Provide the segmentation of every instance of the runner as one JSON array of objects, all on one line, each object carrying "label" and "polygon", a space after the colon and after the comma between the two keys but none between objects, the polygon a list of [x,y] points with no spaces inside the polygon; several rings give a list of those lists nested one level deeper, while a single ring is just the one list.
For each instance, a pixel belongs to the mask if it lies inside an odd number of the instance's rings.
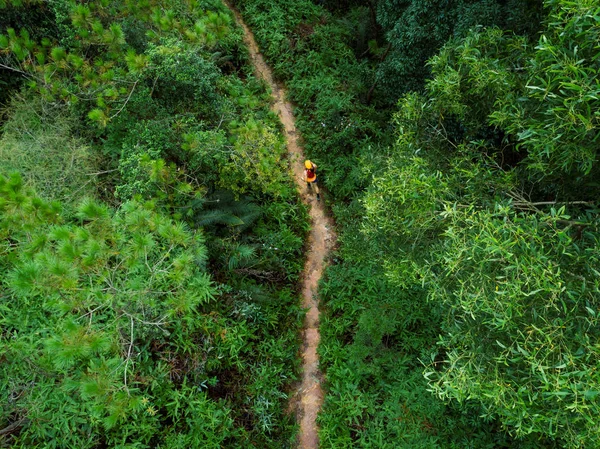
[{"label": "runner", "polygon": [[309,192],[314,184],[314,188],[318,202],[320,200],[319,187],[318,189],[316,170],[318,166],[309,160],[306,160],[304,164],[305,166],[305,179]]}]

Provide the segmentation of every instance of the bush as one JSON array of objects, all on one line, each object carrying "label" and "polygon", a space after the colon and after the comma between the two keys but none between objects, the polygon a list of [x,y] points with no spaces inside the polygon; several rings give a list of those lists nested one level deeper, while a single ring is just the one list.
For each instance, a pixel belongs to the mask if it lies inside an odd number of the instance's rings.
[{"label": "bush", "polygon": [[77,121],[66,107],[44,103],[39,98],[23,97],[16,97],[11,106],[9,119],[4,126],[4,133],[0,141],[0,168],[5,173],[15,170],[21,172],[27,185],[35,189],[41,197],[50,200],[60,200],[68,209],[83,196],[94,196],[97,190],[99,159],[85,142],[73,136],[72,129]]},{"label": "bush", "polygon": [[216,91],[216,82],[220,75],[218,68],[202,54],[199,47],[187,44],[174,39],[168,39],[161,41],[158,45],[150,44],[147,52],[150,63],[145,77],[155,81],[153,97],[173,112],[179,112],[191,109],[196,110],[199,115],[206,119],[214,119],[220,115],[219,98]]}]

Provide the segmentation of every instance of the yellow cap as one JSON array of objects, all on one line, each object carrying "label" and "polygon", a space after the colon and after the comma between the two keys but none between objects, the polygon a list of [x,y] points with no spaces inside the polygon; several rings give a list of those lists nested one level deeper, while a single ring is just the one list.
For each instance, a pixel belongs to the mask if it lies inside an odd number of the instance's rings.
[{"label": "yellow cap", "polygon": [[305,164],[305,168],[307,169],[311,169],[313,166],[312,162],[310,160],[306,160],[304,164]]}]

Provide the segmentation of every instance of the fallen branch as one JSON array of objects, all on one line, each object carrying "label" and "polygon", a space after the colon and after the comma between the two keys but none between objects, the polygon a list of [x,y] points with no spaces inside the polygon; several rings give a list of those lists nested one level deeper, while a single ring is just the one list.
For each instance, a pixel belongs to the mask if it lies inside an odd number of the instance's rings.
[{"label": "fallen branch", "polygon": [[124,385],[128,395],[129,395],[129,391],[127,383],[127,372],[129,363],[131,359],[131,355],[133,347],[134,341],[134,322],[133,317],[130,317],[131,328],[130,335],[130,339],[128,351],[127,353],[125,366],[124,371]]},{"label": "fallen branch", "polygon": [[6,427],[2,429],[0,429],[0,436],[11,434],[21,427],[25,425],[29,422],[29,418],[23,418],[19,420],[12,423]]},{"label": "fallen branch", "polygon": [[283,276],[277,273],[278,272],[258,270],[249,268],[240,268],[234,270],[236,273],[243,274],[259,279],[275,282],[283,280]]},{"label": "fallen branch", "polygon": [[553,201],[537,202],[519,201],[515,201],[512,205],[519,206],[538,206],[545,205],[566,204],[566,205],[573,204],[578,204],[595,205],[595,203],[590,201]]},{"label": "fallen branch", "polygon": [[589,226],[591,225],[591,223],[587,223],[574,221],[570,220],[560,219],[555,221],[557,223],[569,226],[576,226],[580,227]]},{"label": "fallen branch", "polygon": [[16,72],[28,78],[33,78],[33,76],[29,73],[19,69],[0,63],[0,68]]},{"label": "fallen branch", "polygon": [[140,79],[136,80],[132,87],[130,92],[124,103],[118,111],[109,118],[111,120],[120,114],[125,107],[129,101],[132,95],[135,90],[137,84],[139,80]]},{"label": "fallen branch", "polygon": [[109,173],[115,172],[119,170],[118,167],[117,169],[113,169],[101,171],[93,173],[88,173],[85,175],[90,176],[96,176]]}]

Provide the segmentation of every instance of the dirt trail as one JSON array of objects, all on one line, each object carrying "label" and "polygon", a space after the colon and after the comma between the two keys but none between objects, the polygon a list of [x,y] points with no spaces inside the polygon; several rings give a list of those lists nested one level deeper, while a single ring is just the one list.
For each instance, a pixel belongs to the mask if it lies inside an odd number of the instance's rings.
[{"label": "dirt trail", "polygon": [[272,108],[278,115],[285,128],[287,144],[290,162],[299,193],[304,203],[309,205],[312,228],[310,233],[308,245],[309,250],[304,270],[302,305],[309,310],[304,321],[302,354],[303,362],[302,381],[291,400],[291,406],[295,411],[300,427],[298,449],[317,449],[319,444],[316,419],[323,401],[323,392],[321,387],[322,377],[319,367],[317,349],[320,339],[317,289],[326,261],[326,257],[335,244],[336,237],[331,219],[326,215],[323,203],[316,200],[315,196],[307,193],[306,185],[303,181],[303,171],[304,153],[300,145],[291,104],[285,100],[286,94],[285,89],[273,79],[272,73],[259,50],[252,33],[245,24],[240,15],[226,0],[225,3],[234,13],[237,23],[244,29],[244,41],[249,50],[252,62],[258,75],[268,83],[271,88],[274,102]]}]

